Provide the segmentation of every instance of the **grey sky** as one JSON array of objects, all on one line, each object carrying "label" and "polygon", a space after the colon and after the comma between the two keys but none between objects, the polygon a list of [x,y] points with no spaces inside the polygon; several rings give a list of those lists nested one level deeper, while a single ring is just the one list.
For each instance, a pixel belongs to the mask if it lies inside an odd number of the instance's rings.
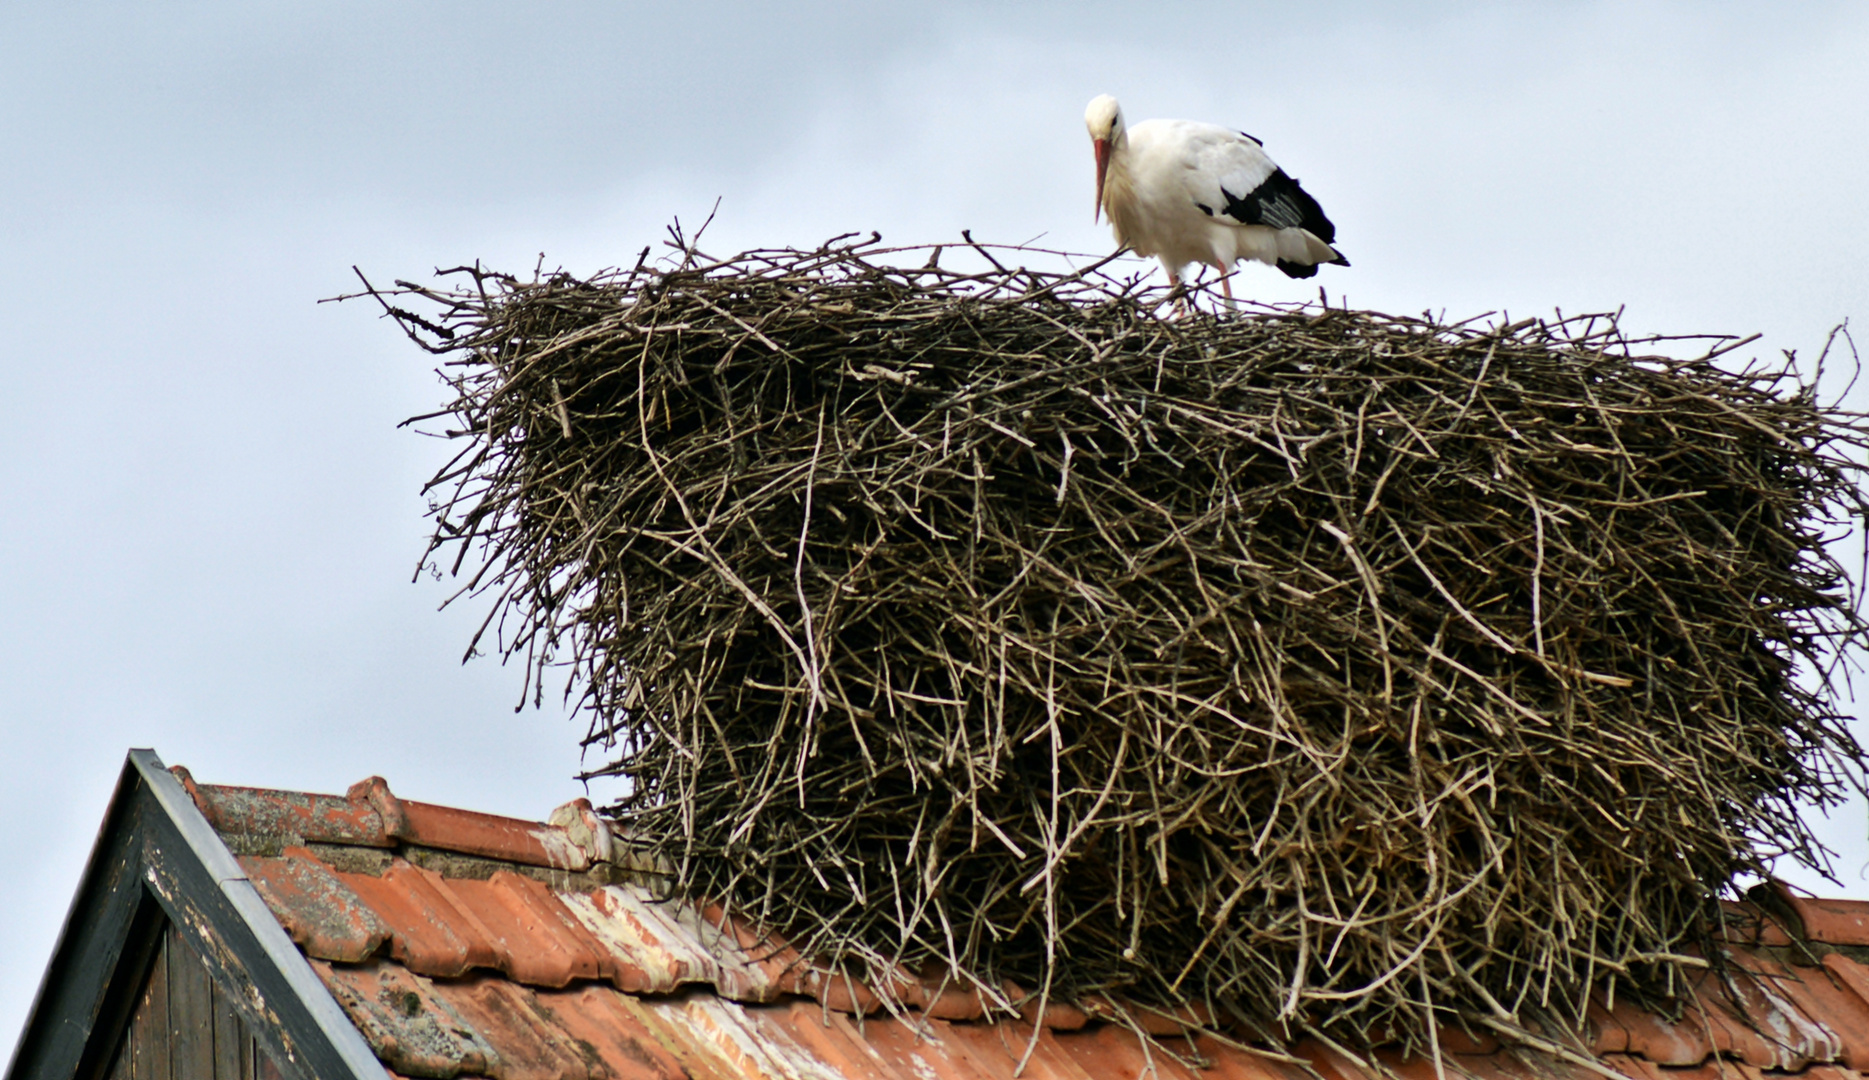
[{"label": "grey sky", "polygon": [[[1096,92],[1117,94],[1131,119],[1180,115],[1248,129],[1323,202],[1355,267],[1300,284],[1249,267],[1238,287],[1268,300],[1331,295],[1400,313],[1627,309],[1632,329],[1766,333],[1756,351],[1813,350],[1836,321],[1868,312],[1869,8],[1846,4],[1183,4],[953,4],[405,5],[249,3],[0,5],[0,367],[11,421],[0,428],[0,701],[9,751],[0,765],[0,912],[0,1039],[22,1022],[127,746],[149,745],[208,780],[331,791],[378,772],[405,796],[537,818],[576,793],[576,725],[557,711],[513,713],[520,673],[459,661],[475,612],[434,613],[446,587],[408,581],[425,534],[418,488],[444,451],[394,425],[442,400],[427,361],[363,304],[314,305],[352,286],[351,263],[382,280],[473,260],[524,271],[539,257],[579,272],[633,259],[674,214],[695,223],[722,197],[707,248],[813,244],[838,231],[878,229],[901,243],[976,237],[1102,252],[1110,237],[1091,221],[1092,162],[1080,112]],[[1869,897],[1861,808],[1830,824],[1849,894]]]}]

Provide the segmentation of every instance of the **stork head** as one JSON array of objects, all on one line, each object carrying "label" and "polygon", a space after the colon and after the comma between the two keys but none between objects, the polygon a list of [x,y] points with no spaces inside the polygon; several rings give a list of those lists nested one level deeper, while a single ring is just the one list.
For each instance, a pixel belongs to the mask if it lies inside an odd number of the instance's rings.
[{"label": "stork head", "polygon": [[1124,142],[1124,124],[1119,104],[1111,95],[1103,94],[1093,99],[1085,110],[1085,123],[1093,143],[1096,161],[1096,203],[1093,220],[1100,214],[1103,204],[1103,191],[1113,149]]}]

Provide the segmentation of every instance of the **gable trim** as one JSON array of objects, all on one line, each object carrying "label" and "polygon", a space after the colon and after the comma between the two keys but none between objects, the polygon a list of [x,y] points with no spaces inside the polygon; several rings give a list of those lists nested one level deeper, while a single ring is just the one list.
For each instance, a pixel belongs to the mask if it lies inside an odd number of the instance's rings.
[{"label": "gable trim", "polygon": [[170,923],[199,955],[285,1075],[300,1080],[382,1080],[384,1068],[269,910],[239,864],[181,785],[152,750],[132,750],[37,996],[6,1073],[7,1080],[92,1080],[108,1067],[121,1031],[125,982],[137,982],[147,964],[146,949],[135,947],[149,926]]},{"label": "gable trim", "polygon": [[[140,768],[155,797],[221,895],[251,935],[262,956],[242,958],[255,980],[270,972],[289,991],[290,1000],[302,1005],[337,1061],[326,1063],[312,1075],[352,1076],[362,1080],[380,1080],[384,1067],[274,916],[242,868],[178,780],[163,765],[152,750],[132,750],[130,762]],[[202,936],[190,931],[203,928],[182,924],[183,936],[193,939]],[[159,894],[163,887],[152,866],[150,882]],[[328,1072],[329,1065],[345,1065],[343,1072]],[[191,941],[201,951],[203,941]]]}]

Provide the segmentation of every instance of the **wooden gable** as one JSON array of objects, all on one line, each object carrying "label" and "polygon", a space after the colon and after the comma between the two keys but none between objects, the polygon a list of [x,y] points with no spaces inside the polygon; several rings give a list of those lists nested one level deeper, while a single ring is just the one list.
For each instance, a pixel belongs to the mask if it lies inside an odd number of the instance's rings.
[{"label": "wooden gable", "polygon": [[132,750],[4,1080],[383,1080],[383,1066],[285,931],[183,785],[150,750]]},{"label": "wooden gable", "polygon": [[282,1080],[282,1074],[228,996],[217,984],[202,957],[172,925],[165,927],[153,951],[149,971],[118,1044],[106,1078],[114,1080]]}]

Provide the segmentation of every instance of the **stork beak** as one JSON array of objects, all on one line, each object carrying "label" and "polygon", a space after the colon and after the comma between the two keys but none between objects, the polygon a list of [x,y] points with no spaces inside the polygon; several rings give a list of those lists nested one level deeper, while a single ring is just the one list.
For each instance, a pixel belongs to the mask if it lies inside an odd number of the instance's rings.
[{"label": "stork beak", "polygon": [[1094,148],[1096,163],[1096,204],[1093,213],[1093,221],[1099,221],[1102,207],[1102,198],[1110,156],[1110,143],[1108,139],[1099,138],[1094,140]]}]

